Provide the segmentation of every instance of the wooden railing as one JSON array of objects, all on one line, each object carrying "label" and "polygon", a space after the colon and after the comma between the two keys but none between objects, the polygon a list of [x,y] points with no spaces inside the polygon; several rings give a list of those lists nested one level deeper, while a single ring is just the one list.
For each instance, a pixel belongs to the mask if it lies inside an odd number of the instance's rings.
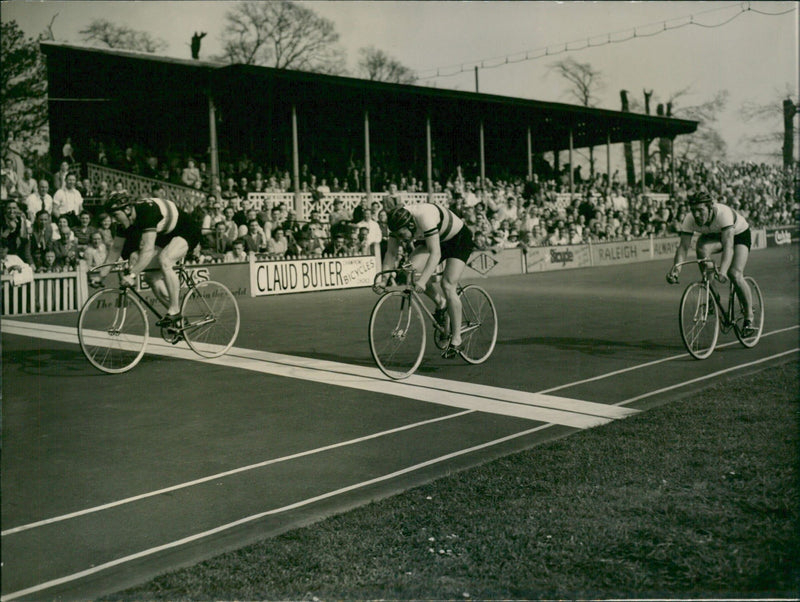
[{"label": "wooden railing", "polygon": [[34,281],[14,286],[11,276],[2,275],[2,306],[3,316],[78,311],[88,297],[88,288],[85,268],[81,262],[76,271],[70,272],[42,273],[34,274]]}]

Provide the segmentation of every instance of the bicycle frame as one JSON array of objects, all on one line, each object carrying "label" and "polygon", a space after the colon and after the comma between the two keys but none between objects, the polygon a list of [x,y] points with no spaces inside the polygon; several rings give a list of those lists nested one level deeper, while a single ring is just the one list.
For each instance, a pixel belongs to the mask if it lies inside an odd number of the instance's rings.
[{"label": "bicycle frame", "polygon": [[[690,260],[679,263],[676,267],[680,267],[689,264],[696,264],[709,266],[709,269],[701,269],[701,282],[705,288],[706,292],[706,298],[710,295],[719,311],[720,325],[725,334],[734,326],[735,320],[735,304],[734,306],[736,292],[732,281],[729,279],[729,291],[727,309],[724,305],[720,294],[712,280],[712,275],[717,273],[716,263],[709,259],[698,259],[696,260]],[[705,311],[708,312],[709,305],[705,303]]]}]

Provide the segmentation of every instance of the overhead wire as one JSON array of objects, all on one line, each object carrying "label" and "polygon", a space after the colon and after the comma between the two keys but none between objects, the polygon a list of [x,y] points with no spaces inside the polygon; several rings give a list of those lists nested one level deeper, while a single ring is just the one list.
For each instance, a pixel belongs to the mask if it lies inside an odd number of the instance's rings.
[{"label": "overhead wire", "polygon": [[[753,8],[750,1],[738,4],[739,12],[719,23],[709,24],[698,22],[694,17],[724,10],[729,10],[735,6],[718,7],[681,17],[651,23],[613,32],[591,36],[586,38],[563,43],[554,44],[532,50],[528,50],[495,57],[423,70],[418,77],[418,81],[451,77],[470,71],[477,67],[481,69],[493,69],[506,65],[535,60],[545,57],[557,56],[565,53],[627,42],[634,39],[654,37],[663,33],[693,25],[702,28],[711,29],[724,26],[747,12],[753,12],[767,16],[780,16],[796,11],[795,7],[779,12],[769,12]],[[647,32],[653,25],[661,28],[651,32]],[[627,37],[615,39],[614,35],[627,34]],[[594,43],[593,41],[602,37],[605,41]]]}]

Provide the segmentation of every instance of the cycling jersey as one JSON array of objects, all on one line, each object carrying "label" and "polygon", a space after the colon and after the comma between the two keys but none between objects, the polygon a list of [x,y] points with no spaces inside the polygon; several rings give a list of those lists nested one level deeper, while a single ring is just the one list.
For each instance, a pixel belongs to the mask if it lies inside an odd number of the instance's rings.
[{"label": "cycling jersey", "polygon": [[124,231],[123,235],[126,240],[122,255],[126,259],[131,252],[138,249],[142,234],[149,231],[156,232],[156,246],[163,248],[175,237],[181,237],[187,241],[190,251],[201,241],[201,231],[199,226],[191,216],[178,208],[174,202],[157,198],[148,198],[134,204],[135,218],[129,227]]},{"label": "cycling jersey", "polygon": [[441,242],[447,241],[453,238],[462,230],[464,223],[461,219],[451,211],[430,203],[419,203],[403,207],[411,214],[415,221],[416,228],[414,236],[415,240],[423,240],[438,233]]},{"label": "cycling jersey", "polygon": [[749,224],[743,216],[729,206],[719,203],[713,203],[711,206],[711,214],[708,224],[698,225],[690,212],[684,219],[680,228],[680,232],[686,234],[690,234],[697,232],[704,234],[717,234],[730,227],[734,227],[734,235],[741,234],[749,228]]}]

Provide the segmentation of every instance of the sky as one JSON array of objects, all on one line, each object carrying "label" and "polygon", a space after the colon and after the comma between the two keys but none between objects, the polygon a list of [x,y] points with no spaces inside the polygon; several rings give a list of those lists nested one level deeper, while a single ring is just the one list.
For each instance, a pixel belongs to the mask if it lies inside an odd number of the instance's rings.
[{"label": "sky", "polygon": [[[754,154],[746,138],[764,131],[777,132],[783,129],[779,106],[771,123],[743,121],[740,110],[745,103],[776,104],[789,93],[798,98],[798,35],[800,3],[792,2],[571,2],[347,1],[329,0],[300,2],[334,23],[351,70],[355,70],[359,49],[374,45],[417,73],[420,85],[471,91],[494,94],[547,101],[574,103],[567,83],[550,69],[553,63],[566,57],[588,64],[602,75],[602,87],[597,92],[596,107],[619,110],[619,90],[628,89],[630,97],[643,105],[643,90],[654,91],[651,107],[688,88],[677,104],[691,106],[710,99],[722,89],[730,93],[727,107],[717,125],[728,146],[729,160],[767,160]],[[96,18],[148,32],[168,43],[165,56],[190,58],[189,42],[194,31],[208,32],[202,43],[201,59],[221,52],[220,36],[232,2],[180,1],[124,1],[104,2],[3,0],[0,20],[14,20],[30,37],[39,34],[53,21],[53,32],[57,41],[83,45],[79,31]],[[475,66],[480,65],[476,83]]]}]

